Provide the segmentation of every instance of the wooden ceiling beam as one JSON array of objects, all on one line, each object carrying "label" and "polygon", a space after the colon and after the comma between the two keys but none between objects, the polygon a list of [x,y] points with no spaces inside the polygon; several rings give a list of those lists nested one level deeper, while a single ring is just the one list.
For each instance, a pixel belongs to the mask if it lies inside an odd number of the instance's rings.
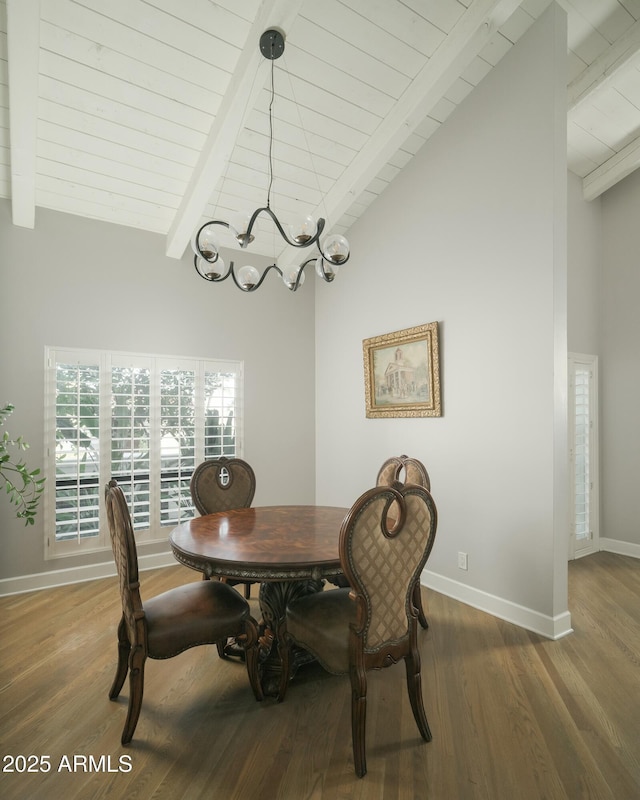
[{"label": "wooden ceiling beam", "polygon": [[[594,94],[606,90],[611,84],[613,78],[623,70],[636,68],[640,63],[640,20],[632,25],[614,44],[603,53],[568,86],[568,110],[569,118],[585,102],[593,98]],[[583,195],[586,200],[595,199],[640,166],[640,137],[638,137],[588,175],[583,180]]]},{"label": "wooden ceiling beam", "polygon": [[596,92],[605,89],[620,70],[631,67],[640,60],[640,20],[638,20],[612,45],[603,53],[572,82],[567,86],[568,100],[568,112],[571,113]]},{"label": "wooden ceiling beam", "polygon": [[583,197],[588,201],[595,199],[634,171],[640,167],[640,137],[638,137],[592,172],[583,179]]},{"label": "wooden ceiling beam", "polygon": [[11,182],[12,221],[16,225],[29,228],[35,228],[35,192],[39,56],[40,0],[6,0],[7,24],[8,85],[10,114],[9,119]]}]

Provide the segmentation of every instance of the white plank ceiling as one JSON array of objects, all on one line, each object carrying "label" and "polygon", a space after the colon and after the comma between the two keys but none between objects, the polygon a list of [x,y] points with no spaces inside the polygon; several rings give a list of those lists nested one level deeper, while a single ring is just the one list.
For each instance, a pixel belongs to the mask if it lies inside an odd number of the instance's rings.
[{"label": "white plank ceiling", "polygon": [[[548,6],[547,0],[200,0],[0,0],[0,197],[11,198],[14,225],[34,227],[37,206],[165,234],[167,255],[180,258],[199,224],[265,205],[268,185],[268,142],[271,63],[259,55],[258,40],[264,29],[277,26],[286,32],[286,52],[275,64],[273,208],[284,223],[301,212],[327,217],[327,231],[344,233],[376,197]],[[640,165],[640,0],[559,0],[568,14],[568,166],[583,180],[585,198],[593,200]],[[273,258],[281,241],[268,221],[252,248]]]}]

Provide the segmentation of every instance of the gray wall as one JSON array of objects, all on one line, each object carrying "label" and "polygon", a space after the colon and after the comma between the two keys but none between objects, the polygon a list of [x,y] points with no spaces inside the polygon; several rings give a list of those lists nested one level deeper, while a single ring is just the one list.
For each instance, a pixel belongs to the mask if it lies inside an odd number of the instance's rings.
[{"label": "gray wall", "polygon": [[[636,171],[603,195],[602,212],[603,239],[601,360],[600,366],[601,436],[601,486],[602,520],[601,537],[607,537],[609,548],[640,557],[640,518],[637,501],[640,478],[640,417],[638,401],[640,386],[640,169]],[[615,543],[627,543],[629,547],[621,547]]]},{"label": "gray wall", "polygon": [[[243,360],[245,365],[245,457],[252,463],[257,475],[256,503],[311,503],[314,499],[314,282],[293,294],[271,273],[256,294],[243,294],[229,282],[214,287],[197,276],[188,255],[179,261],[164,256],[164,237],[123,227],[38,209],[34,231],[11,225],[10,204],[4,200],[0,204],[0,403],[11,402],[17,407],[7,424],[12,435],[22,435],[29,442],[28,463],[33,467],[42,464],[44,431],[44,345],[93,348]],[[110,553],[44,561],[43,515],[28,529],[14,518],[12,505],[2,500],[0,510],[3,552],[0,561],[0,578],[113,560]],[[166,545],[141,548],[141,555],[166,549]]]},{"label": "gray wall", "polygon": [[587,202],[583,196],[582,179],[568,172],[568,347],[570,352],[595,355],[600,355],[600,329],[601,325],[603,236],[602,223],[602,198]]},{"label": "gray wall", "polygon": [[582,181],[572,175],[568,175],[568,262],[569,266],[568,319],[569,351],[599,356],[600,508],[600,548],[640,558],[640,524],[636,507],[636,487],[640,478],[640,421],[637,398],[640,387],[640,316],[637,311],[640,294],[640,171],[636,171],[593,202],[583,200]]},{"label": "gray wall", "polygon": [[[566,577],[568,520],[566,458],[566,84],[563,65],[566,54],[565,14],[553,5],[466,100],[349,233],[353,254],[332,294],[317,289],[317,501],[345,505],[374,483],[377,467],[389,455],[405,452],[421,458],[430,470],[439,516],[439,529],[426,580],[430,585],[550,635],[560,635],[568,626]],[[436,320],[440,321],[444,417],[436,419],[365,419],[362,339]],[[469,571],[457,569],[457,551],[469,553]]]}]

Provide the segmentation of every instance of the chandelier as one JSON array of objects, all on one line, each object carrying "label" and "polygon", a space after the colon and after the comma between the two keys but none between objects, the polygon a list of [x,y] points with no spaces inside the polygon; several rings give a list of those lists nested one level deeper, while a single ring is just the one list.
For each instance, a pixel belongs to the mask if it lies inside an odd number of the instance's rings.
[{"label": "chandelier", "polygon": [[[273,123],[272,108],[274,100],[274,62],[284,53],[284,36],[277,30],[271,29],[264,32],[260,39],[260,50],[264,58],[271,61],[271,92],[269,108],[269,140],[268,155],[269,177],[266,205],[242,217],[242,222],[232,223],[215,219],[205,223],[196,231],[191,242],[194,253],[194,266],[200,277],[211,282],[222,282],[231,276],[236,286],[243,291],[250,292],[258,289],[270,271],[276,271],[290,290],[295,291],[304,283],[304,269],[314,262],[317,275],[328,283],[333,281],[340,267],[350,256],[349,245],[345,237],[338,234],[330,235],[319,241],[325,227],[325,221],[322,217],[316,221],[310,216],[304,216],[287,227],[287,232],[270,206],[271,190],[273,179]],[[275,263],[265,268],[261,275],[255,266],[245,265],[236,270],[232,260],[226,272],[216,236],[216,225],[228,229],[244,251],[254,240],[253,229],[259,216],[269,217],[285,242],[293,248],[308,248],[315,244],[318,252],[300,263],[282,269]]]}]

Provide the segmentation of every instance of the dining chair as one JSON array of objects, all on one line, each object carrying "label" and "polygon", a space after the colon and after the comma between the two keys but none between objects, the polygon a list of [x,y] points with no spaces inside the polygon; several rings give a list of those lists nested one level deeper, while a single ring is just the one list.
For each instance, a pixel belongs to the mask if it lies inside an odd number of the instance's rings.
[{"label": "dining chair", "polygon": [[[198,512],[202,515],[239,508],[250,507],[255,493],[256,485],[255,473],[249,463],[239,458],[218,457],[220,458],[206,460],[197,466],[192,475],[190,485],[191,498]],[[245,597],[249,600],[252,581],[241,581],[222,578],[223,581],[232,585],[243,584]]]},{"label": "dining chair", "polygon": [[129,509],[122,490],[112,478],[105,490],[106,509],[112,547],[118,573],[123,614],[118,627],[118,661],[116,675],[109,693],[110,700],[117,700],[128,672],[129,676],[129,704],[121,741],[124,746],[131,741],[139,718],[143,699],[145,662],[147,658],[169,659],[194,646],[223,642],[232,636],[242,643],[249,681],[257,701],[263,698],[258,672],[258,629],[247,601],[232,587],[217,581],[201,581],[177,587],[142,602],[140,590],[136,544]]},{"label": "dining chair", "polygon": [[[297,645],[311,653],[327,671],[336,674],[349,673],[352,693],[352,737],[355,771],[360,778],[366,773],[365,731],[367,691],[366,671],[388,667],[404,659],[410,705],[421,736],[428,742],[432,738],[424,708],[421,687],[420,657],[417,645],[417,610],[414,603],[414,587],[433,547],[437,524],[436,507],[428,490],[415,484],[393,487],[378,486],[364,493],[350,509],[341,527],[339,549],[341,564],[352,588],[338,588],[301,597],[288,605],[281,648],[282,674],[278,699],[283,700],[287,690],[293,646]],[[388,514],[393,504],[398,513]]]},{"label": "dining chair", "polygon": [[[388,458],[379,469],[377,477],[376,486],[391,486],[398,482],[420,485],[430,491],[431,487],[429,475],[423,463],[417,459],[406,455],[401,455]],[[428,629],[428,622],[423,607],[419,580],[416,585],[414,602],[418,610],[418,620],[422,628]]]}]

